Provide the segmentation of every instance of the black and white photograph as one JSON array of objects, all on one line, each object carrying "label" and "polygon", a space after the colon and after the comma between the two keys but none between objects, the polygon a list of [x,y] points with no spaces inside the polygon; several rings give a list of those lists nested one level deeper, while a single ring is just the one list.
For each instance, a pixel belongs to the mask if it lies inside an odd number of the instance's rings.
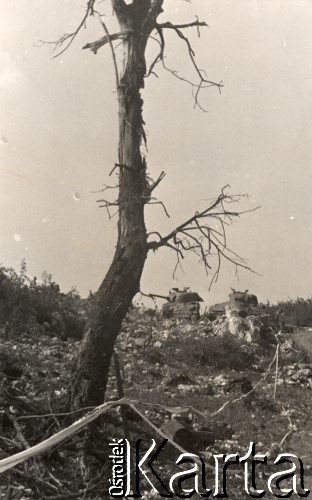
[{"label": "black and white photograph", "polygon": [[0,0],[0,500],[79,500],[199,498],[310,498],[312,487],[312,224],[312,0]]}]

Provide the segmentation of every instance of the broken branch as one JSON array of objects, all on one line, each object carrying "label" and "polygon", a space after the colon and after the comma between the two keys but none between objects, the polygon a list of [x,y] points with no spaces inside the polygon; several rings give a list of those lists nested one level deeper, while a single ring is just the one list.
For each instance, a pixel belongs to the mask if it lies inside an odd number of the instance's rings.
[{"label": "broken branch", "polygon": [[152,193],[160,183],[163,179],[165,176],[166,175],[164,171],[163,170],[155,182],[151,185],[149,189],[150,193]]},{"label": "broken branch", "polygon": [[82,49],[89,49],[95,54],[97,54],[97,51],[103,46],[107,44],[111,41],[112,42],[118,40],[125,40],[131,31],[130,30],[126,30],[116,33],[114,33],[110,35],[106,35],[97,40],[93,42],[90,42],[83,46]]},{"label": "broken branch", "polygon": [[203,21],[199,21],[198,19],[194,21],[189,23],[179,24],[172,24],[171,22],[159,23],[157,24],[157,28],[166,29],[174,29],[172,30],[181,29],[195,27],[208,27],[207,23]]}]

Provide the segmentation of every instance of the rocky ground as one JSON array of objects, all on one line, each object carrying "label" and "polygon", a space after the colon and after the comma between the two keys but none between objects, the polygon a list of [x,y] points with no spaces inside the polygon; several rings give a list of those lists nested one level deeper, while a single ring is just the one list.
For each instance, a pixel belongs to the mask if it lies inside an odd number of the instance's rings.
[{"label": "rocky ground", "polygon": [[[229,320],[225,318],[213,323],[206,317],[195,323],[161,319],[151,311],[140,312],[133,309],[124,323],[116,348],[120,363],[125,395],[136,402],[145,417],[158,427],[171,432],[167,422],[172,419],[190,430],[206,432],[205,436],[185,444],[208,463],[212,463],[212,454],[233,453],[246,454],[250,441],[255,442],[257,451],[275,459],[280,451],[292,453],[301,458],[304,464],[306,487],[311,487],[312,448],[312,425],[309,418],[311,412],[312,364],[308,355],[311,351],[309,331],[275,336],[271,330],[260,339],[256,331],[257,343],[253,335],[229,335]],[[33,336],[29,333],[7,336],[2,330],[0,358],[0,458],[4,458],[38,442],[70,424],[74,417],[64,412],[70,369],[80,343],[70,340],[64,341],[50,335]],[[83,454],[84,431],[48,454],[35,460],[30,460],[1,475],[0,499],[106,498],[107,482],[111,472],[111,465],[108,461],[108,439],[124,436],[120,411],[112,410],[101,419],[98,448],[93,453],[93,468],[86,470]],[[126,410],[126,420],[132,440],[157,438],[156,433],[132,411]],[[229,477],[228,498],[250,498],[243,491],[243,471],[237,471]],[[156,466],[168,478],[179,453],[172,448],[161,456]],[[107,399],[119,399],[115,371],[112,365]],[[265,484],[270,470],[259,469],[257,473],[259,481]],[[143,484],[145,498],[151,498],[148,484]],[[278,342],[278,365],[276,359],[277,342]]]}]

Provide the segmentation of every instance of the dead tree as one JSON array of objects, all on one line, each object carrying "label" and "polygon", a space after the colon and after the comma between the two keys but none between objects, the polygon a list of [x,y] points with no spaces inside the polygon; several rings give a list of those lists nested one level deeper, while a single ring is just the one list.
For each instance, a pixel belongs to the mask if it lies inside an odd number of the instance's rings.
[{"label": "dead tree", "polygon": [[[119,112],[119,139],[118,160],[114,167],[118,173],[118,196],[115,201],[99,200],[109,213],[112,206],[118,213],[118,236],[115,254],[108,271],[93,300],[92,311],[82,340],[78,357],[73,370],[69,397],[72,408],[103,403],[114,345],[123,320],[134,297],[140,290],[140,281],[145,261],[149,252],[165,247],[175,252],[179,264],[185,253],[191,251],[201,259],[207,271],[211,272],[210,258],[215,254],[218,266],[212,275],[212,280],[217,278],[222,257],[237,266],[248,268],[246,262],[228,248],[226,238],[226,225],[239,216],[242,212],[232,210],[229,204],[238,201],[239,197],[231,196],[223,189],[219,196],[203,211],[196,213],[165,236],[155,233],[147,233],[144,218],[144,209],[147,204],[160,202],[154,198],[154,191],[164,177],[164,172],[155,182],[148,176],[146,161],[140,149],[145,140],[141,90],[144,86],[144,78],[154,73],[158,63],[177,77],[191,85],[193,92],[195,106],[200,106],[199,93],[201,89],[213,86],[220,90],[222,84],[208,80],[205,73],[197,65],[194,52],[184,30],[191,28],[198,29],[206,24],[197,20],[188,24],[174,25],[168,22],[158,23],[157,18],[163,10],[163,0],[135,0],[126,3],[122,0],[110,0],[120,28],[118,32],[110,34],[102,16],[96,9],[96,0],[88,0],[86,14],[75,32],[63,35],[54,45],[59,54],[66,50],[90,16],[98,16],[104,31],[102,38],[85,46],[96,54],[99,49],[106,45],[110,48],[115,70]],[[185,45],[187,54],[191,61],[197,81],[190,81],[168,67],[165,61],[165,30],[173,31]],[[145,52],[149,40],[157,41],[159,50],[150,66],[146,66]],[[121,59],[116,56],[115,41],[122,53]]]}]

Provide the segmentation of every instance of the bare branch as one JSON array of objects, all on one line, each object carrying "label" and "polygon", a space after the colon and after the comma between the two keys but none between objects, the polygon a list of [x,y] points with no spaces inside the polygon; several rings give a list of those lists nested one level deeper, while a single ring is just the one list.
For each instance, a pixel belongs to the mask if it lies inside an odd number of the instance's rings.
[{"label": "bare branch", "polygon": [[162,181],[165,176],[166,175],[164,171],[163,170],[155,182],[149,187],[150,193],[152,193],[160,183]]},{"label": "bare branch", "polygon": [[167,247],[173,250],[177,255],[178,260],[177,265],[180,263],[180,258],[184,258],[186,252],[194,253],[200,260],[204,267],[208,275],[212,270],[211,259],[217,259],[217,267],[212,276],[210,286],[218,279],[220,269],[222,260],[226,260],[235,266],[235,268],[241,268],[256,273],[250,267],[245,259],[240,256],[228,246],[225,226],[233,222],[243,214],[255,211],[258,207],[249,210],[233,211],[228,208],[229,205],[240,200],[245,195],[231,195],[226,193],[227,186],[221,190],[220,195],[204,210],[195,214],[172,231],[168,235],[164,236],[157,232],[149,233],[148,237],[154,235],[158,238],[148,242],[148,249],[155,251],[161,247]]},{"label": "bare branch", "polygon": [[148,201],[147,204],[152,205],[161,205],[167,217],[170,218],[170,216],[163,202],[161,201]]},{"label": "bare branch", "polygon": [[150,237],[151,235],[155,235],[159,237],[159,241],[160,239],[161,241],[162,237],[160,233],[156,231],[152,231],[152,232],[147,233],[147,237]]},{"label": "bare branch", "polygon": [[[109,220],[113,218],[119,211],[119,204],[118,200],[112,201],[110,201],[106,199],[99,199],[97,201],[99,208],[105,208],[108,216]],[[118,207],[116,212],[112,214],[110,210],[111,208],[112,207]]]},{"label": "bare branch", "polygon": [[99,39],[93,42],[88,43],[81,48],[85,49],[89,49],[95,54],[97,54],[97,51],[103,46],[109,43],[109,41],[113,42],[114,41],[119,40],[123,41],[124,40],[128,37],[131,32],[131,30],[125,30],[120,32],[114,33],[110,35],[106,35]]},{"label": "bare branch", "polygon": [[118,201],[117,200],[113,202],[109,202],[111,201],[104,199],[100,199],[95,201],[98,203],[104,203],[108,206],[116,206],[118,205]]},{"label": "bare branch", "polygon": [[178,29],[182,29],[194,27],[208,27],[207,23],[203,21],[199,21],[198,19],[194,21],[189,23],[181,24],[173,24],[170,22],[160,23],[157,24],[157,28],[164,29],[171,29],[175,30]]},{"label": "bare branch", "polygon": [[151,293],[149,294],[144,293],[143,291],[139,290],[138,294],[142,295],[140,296],[142,297],[146,297],[152,300],[156,306],[156,298],[154,298],[159,296],[155,295]]},{"label": "bare branch", "polygon": [[113,189],[117,189],[121,186],[117,185],[112,185],[114,186],[107,185],[103,185],[105,186],[101,189],[96,191],[90,191],[90,193],[95,194],[102,193],[100,192],[105,192],[106,190]]},{"label": "bare branch", "polygon": [[116,83],[116,87],[118,90],[119,86],[119,78],[117,62],[114,48],[112,42],[111,37],[109,33],[108,29],[105,23],[102,19],[100,15],[98,13],[99,19],[99,20],[104,30],[110,46],[113,63],[114,67]]},{"label": "bare branch", "polygon": [[184,274],[184,270],[181,263],[180,259],[180,255],[177,251],[176,254],[177,259],[176,264],[173,271],[172,276],[173,280],[175,279],[176,273],[179,267]]},{"label": "bare branch", "polygon": [[159,40],[156,38],[151,36],[149,37],[156,41],[159,45],[160,46],[159,51],[151,64],[145,76],[146,77],[150,76],[152,74],[156,75],[155,74],[153,70],[157,63],[163,61],[164,57],[165,44],[165,40],[163,34],[162,29],[158,28],[156,28],[159,36]]},{"label": "bare branch", "polygon": [[70,46],[73,42],[80,31],[86,26],[86,22],[89,16],[94,16],[95,11],[94,7],[97,0],[88,0],[86,10],[84,15],[81,21],[75,30],[71,33],[66,33],[61,36],[58,40],[50,42],[41,41],[41,43],[50,45],[54,46],[53,51],[57,53],[52,57],[56,58],[65,52]]},{"label": "bare branch", "polygon": [[116,168],[125,169],[130,170],[128,171],[132,171],[136,170],[131,166],[125,165],[126,164],[115,163],[113,169],[110,171],[109,176],[111,176],[113,172],[114,172]]},{"label": "bare branch", "polygon": [[[184,34],[182,30],[189,28],[196,27],[198,31],[198,36],[200,36],[199,28],[202,27],[209,26],[204,22],[197,19],[195,21],[183,24],[173,24],[169,22],[162,23],[158,23],[155,27],[159,36],[159,40],[156,39],[160,46],[159,51],[155,57],[148,70],[146,76],[147,77],[154,73],[155,76],[154,68],[157,63],[161,62],[164,68],[174,76],[179,79],[191,85],[194,99],[194,107],[198,106],[201,110],[206,111],[199,102],[199,94],[202,89],[209,87],[217,87],[220,92],[223,86],[223,82],[215,82],[208,79],[204,70],[200,69],[196,61],[194,51],[188,38]],[[175,70],[168,67],[165,61],[165,40],[163,32],[164,29],[172,29],[178,36],[186,44],[189,57],[194,70],[198,78],[198,82],[197,83],[182,76]]]}]

